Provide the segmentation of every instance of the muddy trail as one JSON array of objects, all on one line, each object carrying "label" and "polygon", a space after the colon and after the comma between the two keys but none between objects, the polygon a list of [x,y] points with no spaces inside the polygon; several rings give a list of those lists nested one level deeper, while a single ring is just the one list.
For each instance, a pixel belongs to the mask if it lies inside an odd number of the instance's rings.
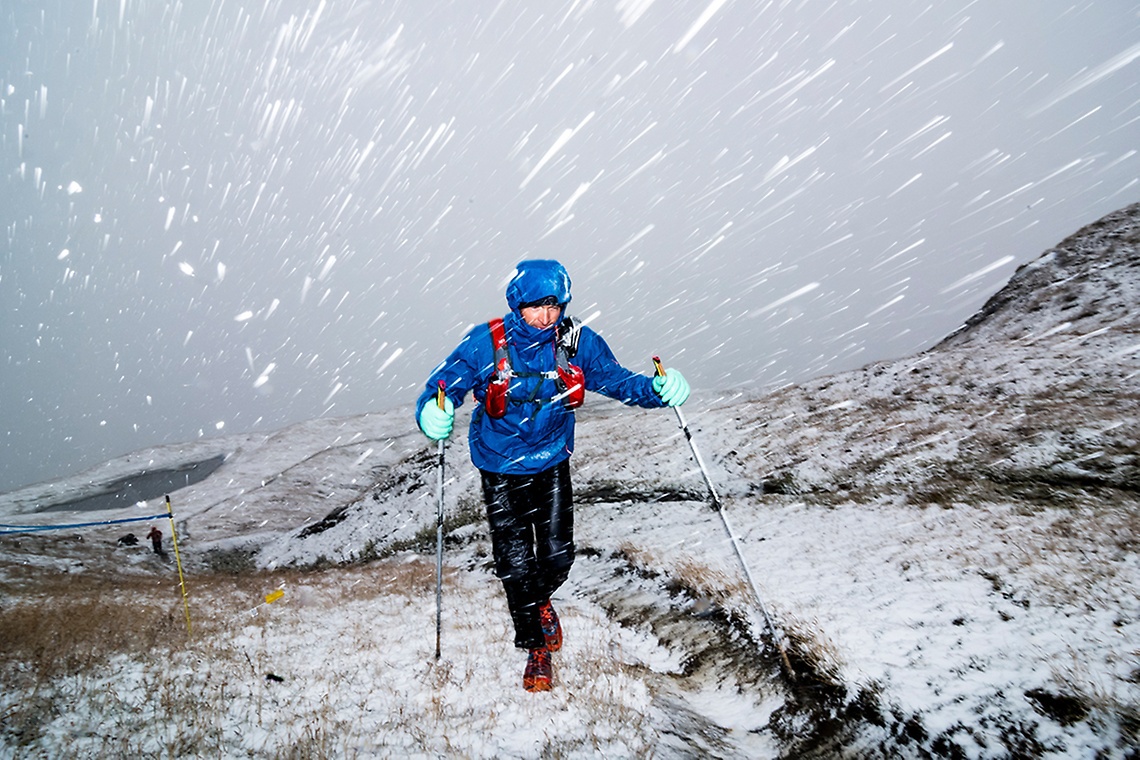
[{"label": "muddy trail", "polygon": [[[678,672],[661,673],[646,668],[643,674],[663,712],[673,717],[674,726],[665,743],[683,756],[832,758],[853,752],[862,757],[897,756],[898,748],[885,729],[884,720],[871,694],[854,694],[818,673],[791,647],[794,680],[783,669],[774,644],[756,620],[746,620],[666,576],[643,570],[619,555],[604,556],[582,549],[577,562],[594,564],[590,572],[573,576],[566,591],[601,606],[609,617],[622,625],[649,632],[665,647],[679,654],[682,666]],[[739,709],[727,715],[723,709],[726,698]],[[706,708],[716,704],[716,715]]]},{"label": "muddy trail", "polygon": [[[816,668],[801,652],[812,644],[791,637],[788,643],[794,678],[789,676],[759,614],[747,618],[665,574],[644,567],[636,558],[578,541],[575,571],[556,596],[595,606],[620,625],[649,635],[672,654],[677,667],[663,668],[638,662],[627,663],[649,687],[662,722],[659,748],[665,757],[776,758],[896,757],[901,754],[921,754],[898,716],[885,713],[872,692],[853,692]],[[449,563],[493,574],[489,540],[482,529],[474,526],[462,539],[453,534],[448,541]]]}]

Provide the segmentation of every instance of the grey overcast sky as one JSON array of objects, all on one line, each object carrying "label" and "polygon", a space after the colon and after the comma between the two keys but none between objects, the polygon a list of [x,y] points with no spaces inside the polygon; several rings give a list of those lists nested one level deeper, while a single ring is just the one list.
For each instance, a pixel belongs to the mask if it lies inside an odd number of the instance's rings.
[{"label": "grey overcast sky", "polygon": [[699,392],[791,382],[925,349],[954,329],[1025,263],[1088,222],[1140,198],[1140,15],[1132,1],[686,0],[403,0],[0,0],[0,491],[60,476],[143,447],[410,404],[427,374],[473,324],[504,312],[503,285],[522,257],[558,257],[574,277],[573,313],[592,320],[626,365],[648,373],[653,352],[685,373]]}]

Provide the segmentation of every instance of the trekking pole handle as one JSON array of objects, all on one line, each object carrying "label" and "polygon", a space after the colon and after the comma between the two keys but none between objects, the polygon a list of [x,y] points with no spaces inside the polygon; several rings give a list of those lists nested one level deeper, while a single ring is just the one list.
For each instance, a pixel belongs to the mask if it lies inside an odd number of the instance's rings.
[{"label": "trekking pole handle", "polygon": [[439,379],[436,396],[436,401],[437,405],[440,410],[445,410],[445,381]]},{"label": "trekking pole handle", "polygon": [[655,369],[655,376],[659,376],[664,377],[666,373],[659,356],[653,356],[652,359]]}]

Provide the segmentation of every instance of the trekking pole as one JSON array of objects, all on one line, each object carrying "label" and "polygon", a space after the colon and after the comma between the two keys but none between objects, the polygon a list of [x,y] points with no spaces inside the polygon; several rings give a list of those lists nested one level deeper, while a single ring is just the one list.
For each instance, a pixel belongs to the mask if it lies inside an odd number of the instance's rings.
[{"label": "trekking pole", "polygon": [[[439,661],[441,654],[441,628],[442,582],[443,536],[444,512],[444,474],[445,452],[445,439],[439,439],[438,444],[438,486],[436,568],[436,636],[435,659]],[[441,410],[445,409],[445,381],[439,380],[435,402]]]},{"label": "trekking pole", "polygon": [[[707,468],[689,430],[687,423],[679,406],[674,406],[679,425],[690,447],[695,460],[704,478],[710,494],[712,506],[719,516],[744,574],[745,578],[770,633],[776,645],[787,676],[791,681],[795,681],[795,674],[787,654],[782,631],[775,626],[759,592],[749,567],[742,554],[736,536],[731,527]],[[655,369],[655,374],[662,377],[666,374],[659,357],[652,357]]]}]

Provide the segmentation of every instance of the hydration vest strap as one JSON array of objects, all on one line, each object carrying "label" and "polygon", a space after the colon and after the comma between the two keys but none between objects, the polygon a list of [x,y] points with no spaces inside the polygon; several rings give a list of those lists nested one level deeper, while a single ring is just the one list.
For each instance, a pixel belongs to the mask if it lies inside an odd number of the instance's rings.
[{"label": "hydration vest strap", "polygon": [[[584,393],[584,380],[580,369],[571,364],[569,360],[577,354],[580,325],[571,317],[567,316],[560,322],[555,339],[556,369],[546,372],[515,373],[512,368],[503,318],[490,319],[488,323],[494,349],[494,368],[493,381],[503,382],[511,378],[538,378],[556,380],[561,391],[566,391],[566,380],[571,377],[577,388],[568,404],[569,408],[575,408],[581,404]],[[536,385],[529,399],[524,400],[511,398],[504,387],[498,392],[505,396],[503,402],[548,404],[552,399],[537,399],[538,385]]]},{"label": "hydration vest strap", "polygon": [[496,369],[499,369],[501,358],[507,358],[509,365],[509,356],[507,352],[507,342],[503,318],[496,318],[489,321],[489,325],[493,344],[495,352],[495,361]]},{"label": "hydration vest strap", "polygon": [[566,363],[569,364],[568,360],[574,358],[577,354],[582,325],[574,318],[570,316],[565,316],[558,326],[558,352],[560,355],[565,354]]}]

